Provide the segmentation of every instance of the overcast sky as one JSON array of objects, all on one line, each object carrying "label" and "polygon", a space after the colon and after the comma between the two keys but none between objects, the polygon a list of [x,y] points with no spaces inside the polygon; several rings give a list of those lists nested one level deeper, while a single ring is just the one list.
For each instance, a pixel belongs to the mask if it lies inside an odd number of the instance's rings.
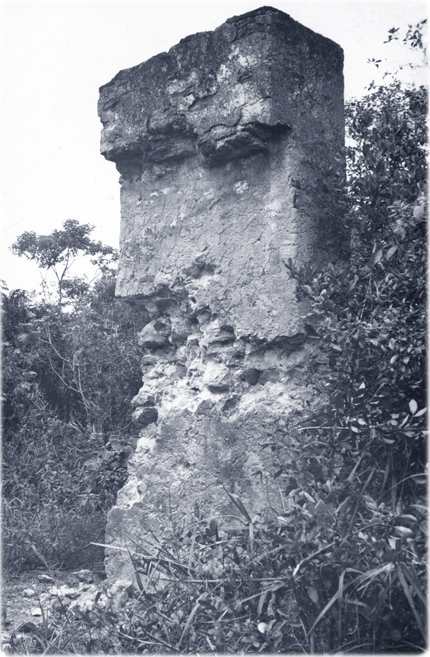
[{"label": "overcast sky", "polygon": [[427,17],[426,3],[412,0],[397,2],[389,0],[213,0],[133,0],[0,0],[1,18],[2,127],[1,146],[1,276],[11,288],[31,289],[38,285],[37,267],[11,254],[8,249],[20,233],[29,230],[44,234],[61,227],[63,221],[70,218],[96,225],[95,238],[118,247],[120,215],[118,174],[113,163],[107,162],[99,153],[100,124],[97,115],[98,88],[110,80],[119,70],[136,65],[159,53],[167,50],[187,35],[216,28],[228,18],[268,4],[285,12],[308,27],[340,44],[345,52],[345,90],[347,98],[363,94],[366,86],[378,72],[366,60],[388,58],[390,69],[409,58],[402,48],[383,44],[391,27],[405,27]]}]

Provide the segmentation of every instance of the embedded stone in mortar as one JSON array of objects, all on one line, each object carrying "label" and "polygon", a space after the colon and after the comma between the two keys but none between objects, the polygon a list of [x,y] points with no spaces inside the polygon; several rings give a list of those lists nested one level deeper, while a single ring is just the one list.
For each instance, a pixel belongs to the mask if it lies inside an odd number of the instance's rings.
[{"label": "embedded stone in mortar", "polygon": [[[190,36],[168,51],[134,68],[122,71],[100,91],[99,112],[103,123],[102,154],[116,163],[121,175],[121,251],[117,295],[143,302],[151,318],[138,337],[146,352],[142,362],[143,386],[134,401],[134,418],[141,431],[136,452],[130,463],[128,481],[109,515],[106,541],[134,546],[150,539],[150,531],[162,536],[168,516],[191,522],[196,504],[207,519],[233,510],[223,487],[236,490],[252,513],[275,508],[280,494],[271,483],[272,456],[260,446],[282,434],[284,441],[299,423],[324,407],[324,398],[313,387],[313,373],[323,362],[303,318],[306,310],[296,297],[295,284],[284,264],[290,259],[300,266],[338,258],[344,241],[340,197],[343,175],[343,56],[340,47],[301,25],[282,12],[266,7],[229,20],[215,31]],[[111,552],[106,564],[109,577],[132,573],[121,552]]]}]

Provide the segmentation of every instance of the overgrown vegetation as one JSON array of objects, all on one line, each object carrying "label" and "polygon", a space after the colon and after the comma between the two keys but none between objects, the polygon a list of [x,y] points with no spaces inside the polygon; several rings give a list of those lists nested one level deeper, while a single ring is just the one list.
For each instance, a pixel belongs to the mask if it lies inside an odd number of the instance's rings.
[{"label": "overgrown vegetation", "polygon": [[48,295],[54,302],[34,299],[23,290],[3,291],[3,444],[3,567],[15,569],[47,564],[51,566],[94,560],[97,551],[88,544],[103,537],[105,516],[125,478],[125,462],[133,444],[134,434],[131,424],[129,402],[140,387],[141,379],[136,333],[142,318],[139,313],[125,304],[114,301],[114,272],[103,263],[98,281],[91,287],[86,281],[67,276],[71,252],[115,256],[110,248],[88,240],[91,227],[68,221],[63,229],[43,238],[26,232],[17,242],[22,250],[31,254],[36,243],[41,265],[46,268],[63,263],[56,288]]},{"label": "overgrown vegetation", "polygon": [[[322,348],[321,366],[314,383],[331,394],[327,414],[293,433],[260,448],[272,450],[276,464],[273,473],[283,494],[270,514],[251,518],[239,497],[223,492],[233,500],[244,529],[233,531],[227,518],[203,518],[198,509],[149,545],[139,545],[131,555],[139,589],[111,596],[109,602],[78,614],[59,612],[35,643],[34,651],[135,653],[214,652],[420,652],[426,647],[426,408],[426,143],[427,94],[424,88],[403,88],[398,82],[372,89],[367,97],[347,105],[348,153],[348,223],[353,238],[350,262],[315,271],[299,271],[291,261],[287,267],[297,281],[298,294],[309,301],[308,321]],[[109,506],[111,499],[103,491],[116,489],[99,464],[95,469],[100,485],[91,498],[83,448],[88,449],[88,427],[101,418],[96,430],[105,436],[112,426],[125,433],[126,396],[121,393],[133,370],[135,319],[103,296],[98,288],[70,316],[44,306],[33,307],[21,293],[10,293],[6,299],[4,382],[6,397],[4,458],[6,553],[18,531],[21,545],[30,547],[38,531],[38,550],[50,555],[53,538],[62,534],[30,520],[37,509],[46,509],[46,526],[58,519],[51,501],[55,500],[66,513],[76,514],[77,500]],[[113,352],[118,355],[114,374],[125,368],[120,383],[108,375]],[[30,550],[10,557],[10,563],[28,563]],[[55,392],[44,382],[55,374]],[[103,331],[111,341],[100,340]]]}]

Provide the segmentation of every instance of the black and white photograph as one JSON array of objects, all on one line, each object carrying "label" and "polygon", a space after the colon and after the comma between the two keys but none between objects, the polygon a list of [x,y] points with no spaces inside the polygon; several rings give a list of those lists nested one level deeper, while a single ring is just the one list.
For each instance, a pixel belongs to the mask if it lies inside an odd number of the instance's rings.
[{"label": "black and white photograph", "polygon": [[427,311],[428,3],[418,0],[275,0],[269,5],[253,0],[0,0],[1,126],[1,386],[2,390],[1,653],[7,655],[172,655],[176,654],[397,655],[427,653]]}]

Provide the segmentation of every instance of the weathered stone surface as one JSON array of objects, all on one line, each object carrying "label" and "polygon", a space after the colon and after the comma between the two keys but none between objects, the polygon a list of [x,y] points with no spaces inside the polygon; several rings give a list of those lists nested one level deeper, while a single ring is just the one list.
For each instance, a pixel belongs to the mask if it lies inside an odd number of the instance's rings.
[{"label": "weathered stone surface", "polygon": [[282,261],[291,258],[301,261],[320,259],[339,236],[334,176],[328,173],[336,166],[343,139],[342,51],[337,45],[307,29],[279,11],[267,8],[229,20],[214,32],[198,34],[183,40],[169,51],[131,69],[123,71],[101,89],[99,112],[103,123],[102,152],[109,159],[114,160],[123,175],[121,261],[117,293],[123,297],[140,296],[151,298],[155,313],[170,305],[187,304],[196,316],[206,309],[235,327],[237,336],[251,335],[271,339],[282,330],[287,334],[296,332],[300,310],[294,300],[294,288]]},{"label": "weathered stone surface", "polygon": [[92,572],[90,570],[86,569],[82,569],[80,570],[75,572],[74,574],[79,582],[90,583],[94,582],[94,577]]},{"label": "weathered stone surface", "polygon": [[[207,518],[233,509],[223,487],[238,492],[252,513],[276,505],[276,491],[271,485],[272,456],[260,446],[280,434],[286,441],[289,430],[325,404],[313,385],[313,373],[322,360],[304,318],[306,307],[296,298],[295,285],[284,263],[315,264],[338,257],[344,240],[340,200],[343,175],[343,58],[341,48],[275,9],[265,7],[230,20],[213,32],[189,36],[168,52],[121,73],[100,90],[99,112],[103,125],[101,153],[121,171],[121,256],[116,294],[143,303],[151,319],[138,338],[147,353],[142,361],[143,387],[134,401],[134,420],[142,427],[138,445],[129,467],[129,478],[108,518],[107,541],[116,545],[139,545],[150,529],[160,536],[171,517],[192,518],[196,502]],[[106,564],[109,576],[132,576],[121,551],[111,551]]]},{"label": "weathered stone surface", "polygon": [[35,590],[30,588],[27,588],[22,591],[22,595],[25,597],[33,597],[36,595],[36,591]]}]

